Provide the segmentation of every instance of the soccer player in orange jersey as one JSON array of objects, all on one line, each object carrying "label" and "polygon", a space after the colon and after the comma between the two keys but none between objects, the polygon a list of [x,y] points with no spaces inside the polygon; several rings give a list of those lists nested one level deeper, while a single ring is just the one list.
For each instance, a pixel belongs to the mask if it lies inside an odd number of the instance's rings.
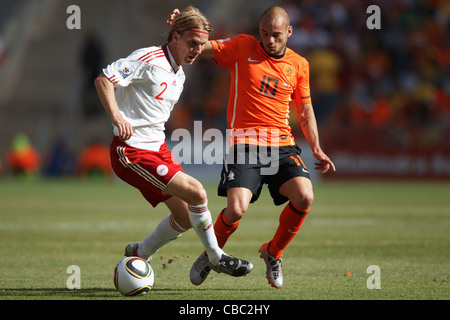
[{"label": "soccer player in orange jersey", "polygon": [[[251,36],[242,34],[230,39],[208,41],[201,55],[211,58],[219,65],[229,69],[231,73],[230,93],[227,112],[227,121],[231,135],[229,152],[225,158],[219,189],[219,195],[227,197],[227,206],[219,215],[214,227],[219,244],[222,248],[232,233],[236,230],[250,203],[257,201],[263,184],[267,184],[276,206],[288,202],[279,216],[279,226],[272,239],[261,246],[259,251],[267,266],[266,276],[270,284],[276,288],[281,288],[283,283],[282,268],[282,252],[298,232],[313,202],[314,194],[308,170],[300,157],[301,150],[295,143],[289,124],[289,108],[297,108],[302,131],[317,160],[316,167],[323,175],[330,170],[336,171],[334,164],[321,149],[316,121],[311,101],[309,83],[309,65],[307,60],[287,47],[287,41],[293,31],[288,14],[284,8],[275,5],[265,11],[259,23],[260,41]],[[207,264],[207,257],[204,251],[193,265],[190,276],[192,284],[199,285],[208,277],[210,269]],[[268,174],[262,173],[268,166],[259,148],[270,146],[270,152],[264,154],[277,153],[277,170]],[[168,17],[167,24],[177,15],[177,8]]]}]

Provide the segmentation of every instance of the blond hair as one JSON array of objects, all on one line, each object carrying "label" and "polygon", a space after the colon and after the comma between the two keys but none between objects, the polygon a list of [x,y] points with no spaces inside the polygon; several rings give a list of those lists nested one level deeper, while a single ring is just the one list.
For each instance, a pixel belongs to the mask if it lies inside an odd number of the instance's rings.
[{"label": "blond hair", "polygon": [[188,6],[188,7],[181,11],[174,19],[173,26],[170,31],[166,42],[170,42],[175,31],[182,35],[184,31],[195,29],[210,32],[213,30],[211,25],[209,21],[200,10],[192,6]]}]

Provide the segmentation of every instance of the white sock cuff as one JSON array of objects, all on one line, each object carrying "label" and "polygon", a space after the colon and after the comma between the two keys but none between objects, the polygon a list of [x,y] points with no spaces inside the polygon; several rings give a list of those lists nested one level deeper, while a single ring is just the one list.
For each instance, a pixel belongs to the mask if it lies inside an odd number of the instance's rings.
[{"label": "white sock cuff", "polygon": [[200,214],[204,213],[204,212],[208,211],[208,206],[206,202],[205,204],[199,205],[188,205],[188,208],[189,212]]},{"label": "white sock cuff", "polygon": [[170,213],[169,217],[169,221],[171,228],[180,233],[182,233],[186,231],[187,229],[182,228],[175,220],[175,219],[172,213],[171,215]]}]

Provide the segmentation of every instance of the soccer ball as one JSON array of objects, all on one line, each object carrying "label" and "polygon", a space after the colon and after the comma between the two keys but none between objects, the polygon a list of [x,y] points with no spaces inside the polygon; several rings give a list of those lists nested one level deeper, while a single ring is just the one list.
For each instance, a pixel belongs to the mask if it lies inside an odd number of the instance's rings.
[{"label": "soccer ball", "polygon": [[154,273],[149,263],[145,260],[139,257],[128,257],[121,260],[116,266],[114,270],[114,283],[117,290],[125,296],[134,296],[148,293],[152,289],[154,281]]}]

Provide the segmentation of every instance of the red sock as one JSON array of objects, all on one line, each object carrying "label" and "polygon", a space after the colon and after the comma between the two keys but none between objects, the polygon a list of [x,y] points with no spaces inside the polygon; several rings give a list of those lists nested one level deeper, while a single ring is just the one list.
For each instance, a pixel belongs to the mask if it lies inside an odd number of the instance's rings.
[{"label": "red sock", "polygon": [[298,232],[309,210],[303,210],[296,207],[290,202],[289,202],[282,212],[279,219],[279,225],[277,230],[273,238],[269,244],[269,253],[277,259],[281,257],[283,251]]},{"label": "red sock", "polygon": [[229,222],[225,217],[223,213],[224,209],[219,215],[216,222],[214,226],[215,233],[217,238],[218,244],[220,248],[223,248],[226,243],[228,239],[234,232],[237,228],[239,224],[239,221],[232,223]]}]

